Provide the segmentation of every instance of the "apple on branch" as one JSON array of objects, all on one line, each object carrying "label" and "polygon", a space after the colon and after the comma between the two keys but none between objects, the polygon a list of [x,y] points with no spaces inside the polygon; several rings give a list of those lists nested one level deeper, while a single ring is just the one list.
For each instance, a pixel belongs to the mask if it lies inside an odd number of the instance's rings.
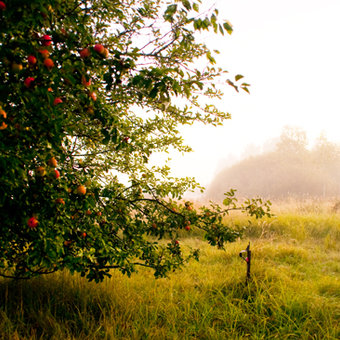
[{"label": "apple on branch", "polygon": [[2,116],[5,120],[7,117],[7,113],[2,109],[0,109],[0,116]]},{"label": "apple on branch", "polygon": [[62,99],[59,97],[58,97],[54,99],[53,104],[55,106],[60,104],[63,103]]},{"label": "apple on branch", "polygon": [[50,166],[54,168],[56,168],[58,164],[57,159],[56,161],[55,157],[53,157],[49,159],[48,164]]},{"label": "apple on branch", "polygon": [[82,76],[82,83],[85,87],[89,87],[91,84],[91,79],[87,80],[88,79],[84,76]]},{"label": "apple on branch", "polygon": [[29,88],[33,87],[35,79],[34,77],[27,77],[24,81],[24,83],[25,87]]},{"label": "apple on branch", "polygon": [[79,185],[76,190],[76,193],[79,195],[85,195],[87,190],[85,186],[83,185]]},{"label": "apple on branch", "polygon": [[31,229],[35,229],[38,225],[39,222],[36,217],[32,216],[34,217],[30,217],[27,222],[29,228]]},{"label": "apple on branch", "polygon": [[67,247],[69,247],[72,243],[72,241],[70,240],[65,240],[64,242],[64,246]]},{"label": "apple on branch", "polygon": [[42,45],[45,46],[50,46],[52,42],[52,38],[48,35],[43,35],[41,39]]},{"label": "apple on branch", "polygon": [[54,171],[54,175],[55,179],[58,179],[60,176],[60,174],[59,170],[55,169]]},{"label": "apple on branch", "polygon": [[45,167],[41,166],[37,167],[35,171],[37,176],[40,177],[42,177],[46,175],[46,171]]},{"label": "apple on branch", "polygon": [[[4,117],[2,118],[5,119],[7,118],[7,114],[4,110],[0,108],[0,116]],[[4,130],[9,126],[4,122],[2,122],[0,126],[0,130]]]},{"label": "apple on branch", "polygon": [[106,48],[104,48],[104,51],[100,54],[105,58],[107,58],[109,54],[109,50]]},{"label": "apple on branch", "polygon": [[90,50],[87,48],[82,49],[79,53],[81,58],[86,58],[90,56]]},{"label": "apple on branch", "polygon": [[50,70],[54,67],[54,63],[52,59],[48,58],[44,59],[44,63],[43,61],[45,67]]},{"label": "apple on branch", "polygon": [[39,49],[39,52],[44,59],[49,57],[50,53],[49,51],[45,49],[41,49],[40,51]]},{"label": "apple on branch", "polygon": [[89,96],[93,101],[96,101],[97,100],[97,96],[95,92],[91,92],[90,91]]},{"label": "apple on branch", "polygon": [[94,47],[94,49],[97,53],[102,54],[104,53],[105,49],[105,47],[101,44],[96,44]]},{"label": "apple on branch", "polygon": [[66,205],[65,204],[65,202],[63,198],[57,198],[55,202],[58,204]]},{"label": "apple on branch", "polygon": [[30,65],[32,66],[36,64],[37,62],[37,58],[35,56],[31,55],[29,55],[27,59],[27,60],[29,64]]}]

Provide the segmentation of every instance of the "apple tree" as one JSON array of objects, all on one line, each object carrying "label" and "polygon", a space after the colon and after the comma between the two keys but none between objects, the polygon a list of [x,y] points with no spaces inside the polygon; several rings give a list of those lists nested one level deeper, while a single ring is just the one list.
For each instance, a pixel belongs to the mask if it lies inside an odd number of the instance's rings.
[{"label": "apple tree", "polygon": [[208,242],[221,248],[227,241],[234,241],[241,233],[223,224],[223,216],[231,210],[240,209],[258,217],[269,214],[269,203],[254,199],[238,204],[233,191],[227,192],[223,207],[215,205],[197,208],[182,199],[184,192],[200,187],[192,178],[172,179],[168,166],[152,166],[149,161],[152,154],[173,149],[183,152],[191,151],[179,135],[178,127],[196,122],[217,125],[229,118],[229,114],[221,111],[210,102],[223,96],[214,81],[218,78],[237,89],[248,90],[240,75],[228,80],[224,71],[216,67],[213,52],[197,40],[198,33],[207,30],[220,34],[232,33],[231,24],[220,20],[216,8],[200,13],[200,0],[31,0],[0,0],[0,275],[6,277],[27,278],[64,269],[80,273],[90,280],[101,281],[114,267],[129,275],[140,266],[152,267],[158,277],[183,265],[189,258],[198,256],[198,250],[183,251],[178,235],[181,230],[189,231],[192,226],[202,229]]}]

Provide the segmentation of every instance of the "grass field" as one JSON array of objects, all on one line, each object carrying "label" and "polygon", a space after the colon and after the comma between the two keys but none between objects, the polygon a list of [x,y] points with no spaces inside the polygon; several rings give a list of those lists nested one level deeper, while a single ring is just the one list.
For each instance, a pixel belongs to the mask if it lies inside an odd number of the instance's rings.
[{"label": "grass field", "polygon": [[[182,270],[172,274],[169,278],[155,280],[151,271],[143,270],[129,278],[113,271],[113,278],[100,284],[88,283],[77,275],[73,276],[66,272],[23,282],[0,279],[0,339],[243,339],[340,339],[340,214],[333,212],[327,207],[300,205],[279,209],[274,205],[278,216],[269,220],[251,221],[239,216],[230,216],[228,223],[248,226],[244,238],[226,247],[226,251],[218,250],[209,246],[200,239],[200,235],[194,230],[180,242],[189,246],[201,248],[201,262],[192,262]],[[246,246],[250,240],[253,258],[251,282],[245,284],[246,265],[237,255]]]}]

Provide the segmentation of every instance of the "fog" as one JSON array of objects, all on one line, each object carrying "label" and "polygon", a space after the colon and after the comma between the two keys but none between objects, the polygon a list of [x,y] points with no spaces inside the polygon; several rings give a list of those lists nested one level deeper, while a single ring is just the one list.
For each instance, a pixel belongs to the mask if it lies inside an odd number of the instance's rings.
[{"label": "fog", "polygon": [[206,199],[222,200],[223,194],[231,188],[236,189],[241,197],[248,197],[259,196],[268,199],[303,198],[331,198],[340,196],[340,145],[329,141],[325,135],[320,135],[312,146],[310,145],[305,131],[295,127],[285,127],[279,137],[271,140],[264,144],[261,151],[256,153],[249,149],[249,154],[244,154],[245,158],[230,166],[226,165],[210,184],[206,193]]},{"label": "fog", "polygon": [[[246,92],[237,94],[232,88],[225,86],[223,100],[214,104],[232,114],[232,119],[225,122],[224,126],[215,128],[197,124],[181,129],[185,142],[194,149],[194,153],[183,155],[172,153],[166,156],[172,159],[170,165],[174,176],[185,177],[195,177],[202,184],[207,187],[224,168],[250,155],[254,156],[265,151],[275,138],[279,138],[284,126],[298,126],[305,132],[309,147],[317,142],[318,136],[323,133],[331,143],[340,143],[339,124],[340,111],[339,90],[340,68],[340,46],[338,42],[340,34],[340,22],[338,18],[340,11],[340,0],[287,0],[283,2],[268,0],[224,0],[208,1],[202,2],[208,6],[214,2],[220,10],[220,15],[232,23],[234,30],[233,35],[224,37],[204,34],[202,38],[213,49],[219,49],[221,53],[216,57],[217,65],[229,71],[231,76],[239,73],[245,76],[245,81],[251,84],[249,96]],[[162,162],[166,157],[157,157],[157,161]]]}]

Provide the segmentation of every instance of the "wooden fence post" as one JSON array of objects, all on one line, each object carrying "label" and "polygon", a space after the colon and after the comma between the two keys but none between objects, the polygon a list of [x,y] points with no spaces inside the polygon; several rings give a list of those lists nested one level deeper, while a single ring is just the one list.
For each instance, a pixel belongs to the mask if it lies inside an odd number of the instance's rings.
[{"label": "wooden fence post", "polygon": [[[242,259],[246,261],[247,265],[246,281],[247,283],[250,279],[251,275],[251,258],[250,241],[246,249],[241,251],[239,254],[239,255]],[[246,257],[243,257],[244,252],[246,255]]]}]

